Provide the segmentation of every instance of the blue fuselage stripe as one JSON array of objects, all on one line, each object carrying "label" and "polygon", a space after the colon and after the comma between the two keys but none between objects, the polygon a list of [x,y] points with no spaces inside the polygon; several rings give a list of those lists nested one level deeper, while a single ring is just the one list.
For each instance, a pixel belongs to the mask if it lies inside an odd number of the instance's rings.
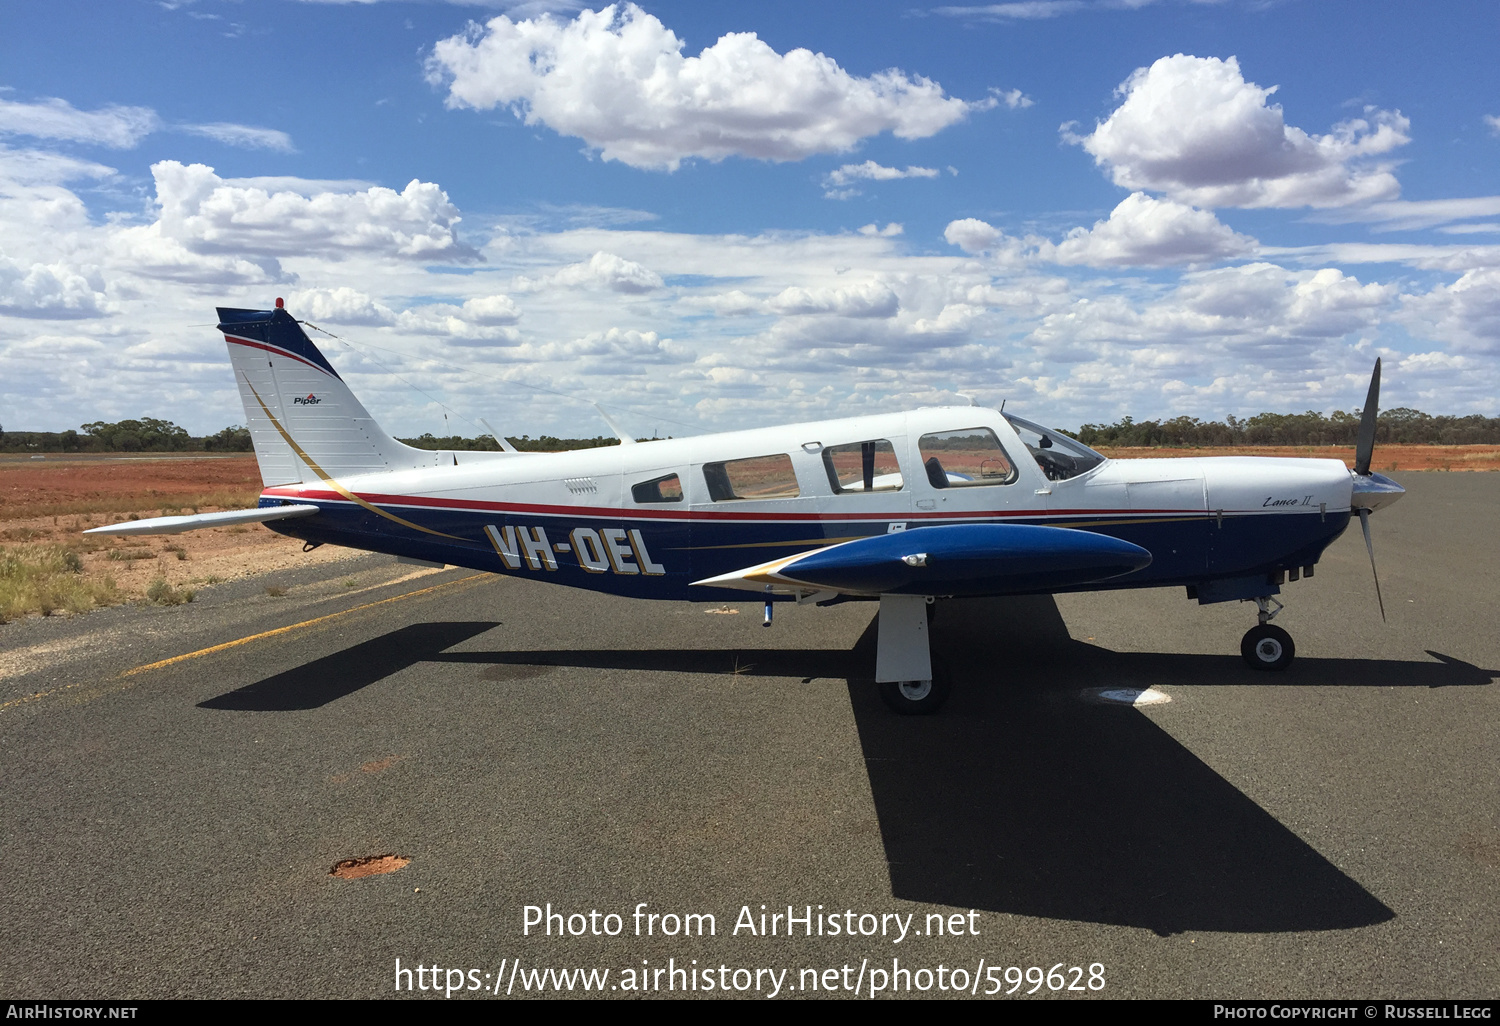
[{"label": "blue fuselage stripe", "polygon": [[[758,521],[674,520],[448,509],[428,506],[399,506],[401,518],[459,540],[449,541],[412,531],[349,502],[314,501],[324,512],[308,518],[268,523],[271,529],[290,536],[493,572],[546,579],[550,582],[638,598],[714,601],[745,598],[745,592],[691,586],[689,582],[735,571],[838,541],[886,533],[890,524],[884,520]],[[1154,557],[1150,566],[1109,581],[1058,591],[1196,584],[1217,578],[1238,577],[1313,564],[1350,522],[1349,512],[1222,515],[1196,513],[1011,517],[990,520],[967,517],[911,524],[911,531],[949,524],[1002,523],[1082,528],[1145,547]]]}]

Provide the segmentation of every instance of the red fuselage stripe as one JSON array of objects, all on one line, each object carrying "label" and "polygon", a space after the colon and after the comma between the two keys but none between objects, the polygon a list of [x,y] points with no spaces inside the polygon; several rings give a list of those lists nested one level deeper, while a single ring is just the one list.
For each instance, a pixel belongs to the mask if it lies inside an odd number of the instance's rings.
[{"label": "red fuselage stripe", "polygon": [[270,353],[295,360],[315,369],[322,373],[327,374],[326,370],[298,355],[285,350],[262,343],[225,334],[226,342],[263,350]]},{"label": "red fuselage stripe", "polygon": [[[361,499],[377,505],[507,513],[521,513],[591,518],[789,522],[811,522],[873,520],[885,521],[1053,516],[1178,515],[1210,515],[1202,509],[1048,509],[961,511],[896,511],[877,513],[744,513],[701,510],[679,512],[660,510],[497,502],[365,493],[357,493]],[[265,489],[262,494],[268,498],[292,498],[341,502],[348,500],[333,491],[308,488],[277,487]]]}]

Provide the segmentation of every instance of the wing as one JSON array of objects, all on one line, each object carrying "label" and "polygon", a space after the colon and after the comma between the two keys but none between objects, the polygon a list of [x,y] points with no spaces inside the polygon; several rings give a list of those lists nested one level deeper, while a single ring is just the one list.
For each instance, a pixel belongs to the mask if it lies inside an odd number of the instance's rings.
[{"label": "wing", "polygon": [[164,517],[125,522],[86,530],[83,534],[136,535],[165,534],[181,533],[205,528],[264,522],[309,516],[319,512],[319,506],[298,504],[227,511],[205,514]]}]

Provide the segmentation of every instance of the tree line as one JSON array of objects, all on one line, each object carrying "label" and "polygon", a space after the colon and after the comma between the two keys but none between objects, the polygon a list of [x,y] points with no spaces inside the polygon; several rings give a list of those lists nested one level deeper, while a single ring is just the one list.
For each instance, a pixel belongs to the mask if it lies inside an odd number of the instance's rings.
[{"label": "tree line", "polygon": [[[1084,424],[1075,432],[1067,432],[1088,446],[1181,447],[1260,445],[1287,446],[1354,446],[1358,432],[1361,414],[1336,411],[1327,416],[1310,410],[1301,414],[1262,413],[1243,420],[1230,415],[1222,421],[1204,421],[1191,417],[1138,422],[1127,416],[1112,424]],[[1377,420],[1376,441],[1385,444],[1500,444],[1500,417],[1432,415],[1403,406],[1380,413]]]},{"label": "tree line", "polygon": [[[1310,411],[1300,414],[1262,413],[1244,420],[1230,415],[1222,421],[1205,421],[1192,417],[1138,421],[1128,416],[1111,424],[1083,424],[1077,431],[1065,431],[1087,445],[1098,447],[1218,447],[1248,445],[1293,446],[1354,446],[1360,422],[1359,412],[1336,411],[1328,415]],[[0,425],[0,452],[252,452],[251,436],[246,426],[229,426],[212,435],[194,436],[173,422],[152,418],[114,422],[95,421],[64,432],[5,431]],[[1383,444],[1500,444],[1500,417],[1432,415],[1402,406],[1379,414],[1376,441]],[[508,439],[518,451],[560,451],[618,445],[616,437],[567,438],[525,435]],[[493,437],[435,436],[428,433],[401,442],[426,450],[497,451],[501,448]]]},{"label": "tree line", "polygon": [[[546,435],[533,439],[528,434],[515,438],[507,436],[507,440],[516,450],[528,452],[550,452],[603,447],[620,444],[619,438],[612,436],[597,436],[590,438],[562,438]],[[460,435],[446,436],[436,436],[426,433],[418,437],[397,439],[407,445],[426,450],[485,451],[501,451],[501,447],[490,434],[468,439]],[[649,441],[652,439],[638,439],[638,441]]]},{"label": "tree line", "polygon": [[166,452],[199,451],[247,452],[252,450],[250,433],[245,426],[229,426],[212,435],[192,436],[183,428],[169,421],[149,417],[111,422],[96,421],[60,432],[7,431],[0,425],[0,452]]},{"label": "tree line", "polygon": [[[253,450],[250,431],[242,425],[229,426],[212,435],[196,436],[172,422],[155,418],[110,422],[96,421],[63,432],[7,431],[0,425],[0,452],[66,453],[81,452],[249,452]],[[523,451],[558,451],[599,447],[620,444],[617,437],[562,438],[546,435],[535,438],[525,435],[507,440],[517,449]],[[499,451],[500,445],[489,434],[473,438],[458,436],[439,437],[427,433],[418,437],[398,439],[414,447],[428,450]]]}]

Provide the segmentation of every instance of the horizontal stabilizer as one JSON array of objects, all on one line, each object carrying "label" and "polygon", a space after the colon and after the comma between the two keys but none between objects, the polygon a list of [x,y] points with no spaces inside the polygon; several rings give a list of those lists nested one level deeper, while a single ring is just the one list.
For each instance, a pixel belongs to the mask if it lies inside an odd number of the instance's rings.
[{"label": "horizontal stabilizer", "polygon": [[173,534],[208,528],[256,523],[309,516],[319,512],[319,507],[314,505],[284,505],[278,506],[192,515],[162,517],[115,524],[86,530],[83,534],[133,535]]},{"label": "horizontal stabilizer", "polygon": [[1147,549],[1110,536],[1076,529],[1033,525],[984,524],[936,526],[864,538],[825,547],[693,583],[700,585],[759,590],[767,585],[795,588],[829,589],[852,594],[988,595],[1045,591],[1112,579],[1148,566],[1153,558]]}]

